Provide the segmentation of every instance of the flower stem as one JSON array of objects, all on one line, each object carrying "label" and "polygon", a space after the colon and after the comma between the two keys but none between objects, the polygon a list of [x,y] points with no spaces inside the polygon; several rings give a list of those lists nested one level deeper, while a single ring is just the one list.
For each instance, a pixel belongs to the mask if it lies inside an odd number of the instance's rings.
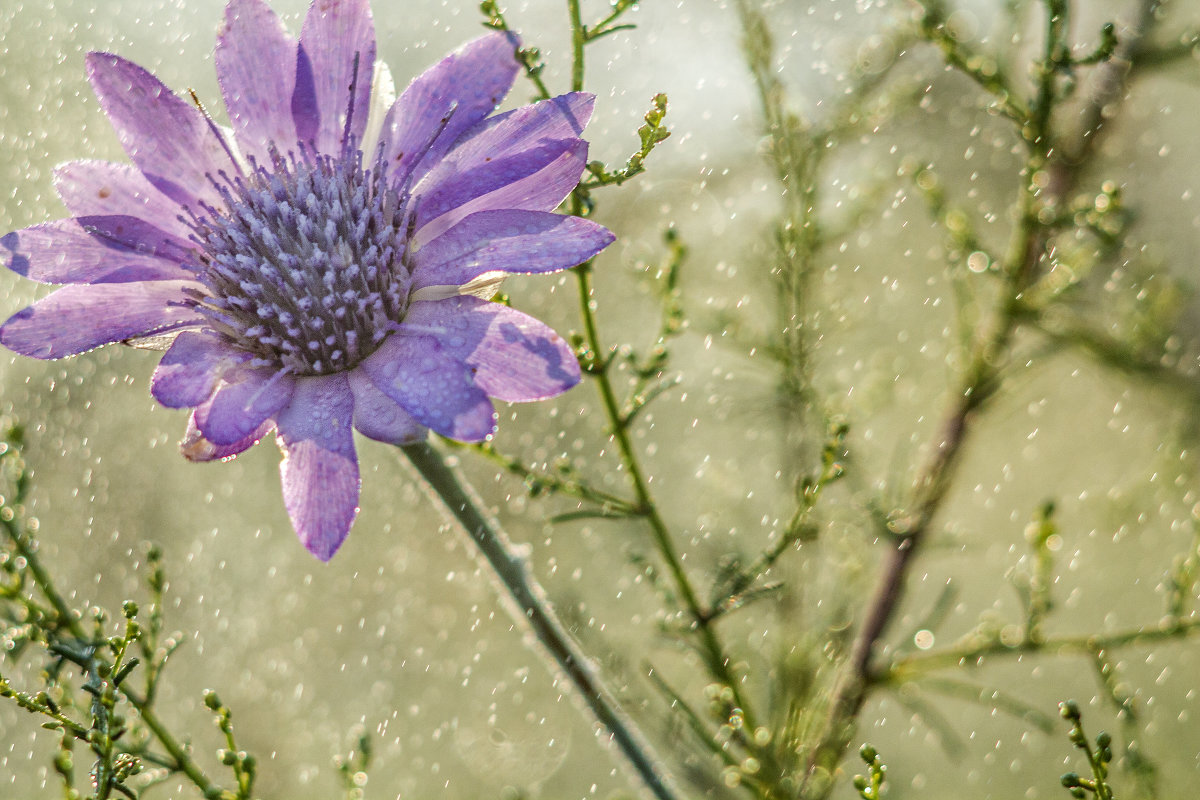
[{"label": "flower stem", "polygon": [[444,505],[456,519],[505,587],[515,607],[510,609],[514,617],[529,625],[555,664],[576,688],[595,716],[609,731],[614,741],[644,784],[658,800],[679,800],[682,796],[662,769],[648,742],[619,704],[590,661],[570,636],[555,614],[545,593],[531,572],[526,556],[517,549],[498,525],[483,514],[471,492],[460,480],[438,452],[426,442],[400,448]]}]

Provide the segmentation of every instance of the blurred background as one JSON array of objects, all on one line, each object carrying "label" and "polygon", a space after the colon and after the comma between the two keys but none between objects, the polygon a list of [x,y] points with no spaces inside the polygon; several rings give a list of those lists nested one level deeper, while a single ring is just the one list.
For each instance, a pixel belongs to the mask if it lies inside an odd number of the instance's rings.
[{"label": "blurred background", "polygon": [[[352,747],[357,727],[372,734],[376,755],[365,793],[376,798],[600,798],[631,794],[631,783],[569,692],[546,668],[504,610],[492,581],[389,447],[359,439],[363,509],[347,542],[330,564],[319,564],[295,541],[280,499],[277,452],[269,440],[227,464],[191,465],[176,452],[186,415],[155,406],[147,388],[157,355],[113,346],[61,362],[37,362],[0,352],[0,411],[25,423],[43,553],[74,605],[113,607],[137,595],[147,541],[161,545],[170,585],[166,627],[187,633],[168,668],[158,708],[177,731],[189,731],[199,760],[215,768],[219,738],[200,693],[214,687],[233,710],[240,745],[258,756],[261,797],[318,798],[337,794],[332,757]],[[788,660],[818,632],[847,627],[868,595],[879,548],[865,519],[879,498],[900,502],[946,405],[959,361],[955,285],[942,231],[903,172],[907,159],[932,166],[991,252],[1003,252],[1021,162],[1008,124],[987,113],[974,86],[945,71],[932,48],[897,48],[888,33],[912,13],[906,1],[796,0],[761,6],[775,39],[777,74],[796,113],[819,122],[857,74],[894,70],[896,90],[877,120],[838,142],[819,178],[828,213],[871,199],[823,256],[813,303],[820,325],[813,370],[826,404],[850,421],[848,487],[826,505],[820,550],[776,570],[789,589],[723,624],[722,633],[764,685],[786,679]],[[598,96],[591,155],[618,167],[638,146],[635,132],[655,92],[669,94],[672,137],[651,156],[646,176],[596,193],[596,217],[619,235],[595,266],[599,320],[607,343],[649,348],[659,325],[647,266],[663,259],[662,231],[673,225],[691,252],[681,277],[689,330],[673,344],[671,367],[682,383],[648,410],[635,434],[656,492],[696,581],[706,586],[729,553],[756,554],[788,512],[797,463],[779,407],[779,367],[763,351],[779,337],[773,235],[784,198],[769,165],[758,96],[745,60],[737,7],[725,2],[648,3],[629,17],[638,27],[590,47],[586,86]],[[1024,528],[1045,500],[1059,507],[1052,634],[1088,634],[1158,624],[1171,557],[1195,547],[1196,397],[1112,371],[1077,351],[1029,338],[1003,392],[982,416],[889,641],[900,642],[950,584],[957,592],[933,638],[947,644],[986,617],[1020,619],[1011,574],[1030,568]],[[5,0],[0,6],[0,231],[65,216],[50,182],[54,165],[77,158],[126,159],[83,76],[83,55],[92,49],[119,52],[221,112],[211,50],[223,2]],[[916,684],[869,700],[857,735],[885,754],[893,798],[1063,797],[1058,774],[1083,767],[1055,713],[1059,700],[1078,698],[1090,730],[1122,730],[1087,658],[1001,659],[952,676],[971,687],[1002,689],[1052,718],[1051,734],[1021,717]],[[520,481],[464,451],[463,469],[515,540],[529,543],[536,572],[560,612],[665,753],[680,757],[660,700],[641,678],[652,665],[692,697],[705,683],[695,659],[660,634],[660,604],[637,563],[655,557],[645,528],[633,521],[547,522],[575,505],[565,498],[529,499]],[[1200,242],[1196,60],[1190,59],[1136,84],[1083,187],[1115,180],[1132,215],[1123,265],[1096,283],[1096,322],[1115,332],[1137,315],[1179,314],[1177,352],[1195,352],[1200,309],[1190,294]],[[1200,645],[1187,641],[1117,655],[1120,682],[1138,708],[1139,747],[1159,768],[1161,797],[1186,796],[1200,777]],[[497,448],[536,463],[568,456],[595,484],[624,491],[593,387],[586,383],[556,401],[502,409]],[[400,85],[483,29],[474,2],[377,0],[373,5],[380,53]],[[50,765],[57,739],[9,703],[0,705],[0,795],[22,799],[60,796]],[[561,2],[528,0],[506,6],[508,22],[543,53],[552,90],[569,88],[569,22]],[[1010,41],[1004,2],[981,0],[955,5],[958,36],[978,49],[1028,59],[1038,39]],[[570,276],[509,281],[512,303],[566,333],[579,328],[575,282]],[[1125,4],[1087,2],[1072,23],[1083,51]],[[46,291],[7,273],[0,275],[0,313],[7,317]],[[1198,23],[1184,3],[1167,4],[1166,34]],[[298,32],[306,2],[278,0],[272,4]],[[14,685],[33,680],[37,661],[3,669]],[[584,0],[584,17],[603,17],[608,4]],[[530,86],[519,81],[507,105],[527,102]]]}]

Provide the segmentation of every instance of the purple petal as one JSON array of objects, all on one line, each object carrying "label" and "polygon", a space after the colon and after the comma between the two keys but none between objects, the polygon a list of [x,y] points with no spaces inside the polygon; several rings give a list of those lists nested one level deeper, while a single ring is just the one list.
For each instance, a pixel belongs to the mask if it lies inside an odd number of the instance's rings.
[{"label": "purple petal", "polygon": [[232,0],[226,8],[224,25],[217,38],[215,54],[217,76],[241,152],[262,164],[271,164],[269,144],[274,143],[285,153],[298,141],[292,115],[291,102],[296,82],[297,40],[289,35],[280,19],[263,0]]},{"label": "purple petal", "polygon": [[555,396],[576,385],[580,379],[580,366],[571,349],[559,335],[539,320],[502,305],[467,296],[459,296],[437,301],[413,303],[400,327],[407,324],[446,331],[438,340],[447,355],[471,369],[477,386],[491,396],[507,402],[527,402]]},{"label": "purple petal", "polygon": [[0,255],[9,269],[25,277],[44,283],[120,283],[194,279],[196,274],[177,263],[191,256],[183,243],[142,221],[125,215],[61,220],[10,233],[0,239]]},{"label": "purple petal", "polygon": [[341,155],[348,114],[351,114],[350,133],[360,143],[367,120],[376,49],[374,30],[368,0],[314,0],[306,17],[301,33],[292,106],[296,132],[300,141],[314,144],[318,153]]},{"label": "purple petal", "polygon": [[118,56],[104,53],[90,53],[86,59],[88,76],[104,111],[109,117],[126,152],[154,187],[181,205],[195,206],[198,199],[217,205],[221,199],[207,178],[234,169],[229,156],[212,125],[196,107],[176,96],[155,77],[144,69]]},{"label": "purple petal", "polygon": [[584,140],[571,139],[546,142],[523,152],[501,156],[480,165],[468,172],[460,172],[454,160],[446,159],[428,173],[414,192],[417,197],[417,238],[419,243],[427,242],[470,214],[478,211],[500,209],[553,210],[577,184],[587,160],[587,144]]},{"label": "purple petal", "polygon": [[304,546],[323,562],[329,560],[346,537],[357,513],[360,482],[351,422],[355,401],[344,374],[299,379],[291,403],[278,419],[278,437],[284,453],[281,469],[284,503],[295,530]]},{"label": "purple petal", "polygon": [[210,331],[185,331],[176,338],[162,358],[151,379],[151,394],[163,405],[170,408],[196,407],[211,397],[223,375],[232,368],[250,359],[251,355],[234,347]]},{"label": "purple petal", "polygon": [[385,162],[389,164],[394,181],[402,184],[411,174],[418,177],[448,151],[462,134],[485,118],[508,93],[519,69],[513,54],[519,42],[510,34],[495,32],[468,43],[427,70],[407,87],[385,117],[380,141]]},{"label": "purple petal", "polygon": [[250,435],[264,422],[285,407],[291,399],[296,382],[292,376],[269,370],[244,368],[232,373],[228,373],[209,399],[195,409],[195,421],[204,438],[217,445],[230,445],[238,442]]},{"label": "purple petal", "polygon": [[153,187],[141,173],[131,165],[100,161],[76,161],[59,166],[55,172],[55,183],[57,191],[70,212],[77,217],[118,215],[134,217],[148,222],[164,232],[186,240],[192,231],[179,218],[182,210],[178,204]]},{"label": "purple petal", "polygon": [[388,338],[380,348],[359,366],[382,392],[401,406],[419,423],[446,437],[462,441],[483,441],[495,431],[496,415],[485,393],[475,386],[468,368],[450,355],[435,339],[421,335],[395,334]]},{"label": "purple petal", "polygon": [[160,282],[65,286],[12,316],[0,329],[0,344],[20,354],[43,359],[52,359],[81,353],[102,345],[149,334],[184,324],[205,322],[205,318],[182,303],[185,289],[202,289],[199,284],[189,281],[160,281]]},{"label": "purple petal", "polygon": [[487,119],[475,129],[466,133],[446,157],[457,164],[460,170],[466,171],[502,155],[527,150],[550,141],[580,138],[591,117],[595,101],[593,93],[573,92],[525,106]]},{"label": "purple petal", "polygon": [[427,438],[428,430],[413,419],[411,415],[390,398],[381,392],[364,372],[356,369],[348,373],[349,384],[354,396],[354,427],[369,438],[391,444],[403,445],[422,441]]},{"label": "purple petal", "polygon": [[467,217],[437,238],[420,248],[414,256],[416,264],[413,274],[413,289],[438,285],[460,286],[483,274],[495,271],[526,274],[551,272],[574,266],[591,258],[610,244],[616,238],[606,228],[584,219],[546,212],[517,210],[495,210],[478,212]]},{"label": "purple petal", "polygon": [[274,420],[267,420],[251,435],[234,444],[221,446],[215,445],[204,438],[195,422],[195,413],[189,416],[188,426],[180,447],[182,455],[190,461],[201,462],[230,459],[253,446],[275,427]]}]

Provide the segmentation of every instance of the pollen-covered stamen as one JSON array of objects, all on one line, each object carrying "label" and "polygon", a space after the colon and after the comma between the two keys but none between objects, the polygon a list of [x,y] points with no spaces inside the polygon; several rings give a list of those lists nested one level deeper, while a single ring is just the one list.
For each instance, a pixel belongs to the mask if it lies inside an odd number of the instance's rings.
[{"label": "pollen-covered stamen", "polygon": [[270,169],[254,163],[248,176],[222,176],[214,182],[226,208],[205,207],[206,214],[190,219],[205,271],[202,279],[209,291],[197,306],[214,328],[265,363],[275,364],[297,375],[324,375],[352,368],[380,345],[407,307],[410,277],[403,253],[409,227],[405,196],[389,185],[380,164],[364,170],[358,150],[339,158],[309,154],[286,158],[274,153]]}]

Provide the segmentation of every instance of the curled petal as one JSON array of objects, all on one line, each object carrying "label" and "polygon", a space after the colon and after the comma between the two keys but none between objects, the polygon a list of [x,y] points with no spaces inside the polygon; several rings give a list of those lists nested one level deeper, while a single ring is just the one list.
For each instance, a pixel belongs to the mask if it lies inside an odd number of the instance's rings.
[{"label": "curled petal", "polygon": [[195,422],[195,412],[189,416],[187,431],[180,445],[181,454],[188,460],[194,462],[204,462],[230,459],[258,443],[275,425],[273,420],[268,420],[261,424],[252,434],[237,442],[229,445],[215,445],[204,438]]},{"label": "curled petal", "polygon": [[425,330],[433,329],[445,332],[437,339],[446,354],[470,368],[476,385],[490,396],[509,402],[525,402],[553,397],[576,385],[580,379],[579,363],[571,349],[557,333],[538,320],[506,306],[472,297],[463,296],[432,302],[416,302],[411,308],[404,322]]},{"label": "curled petal", "polygon": [[151,380],[151,394],[163,405],[170,408],[196,407],[211,397],[223,375],[229,370],[250,359],[250,355],[229,345],[216,334],[206,331],[186,331],[177,336],[161,360]]},{"label": "curled petal", "polygon": [[415,255],[414,288],[444,285],[461,286],[487,273],[498,272],[524,274],[553,272],[577,265],[591,258],[610,244],[616,238],[606,228],[585,219],[546,212],[518,210],[492,210],[471,214],[437,238],[420,248]]},{"label": "curled petal", "polygon": [[205,438],[217,445],[231,445],[244,439],[289,403],[296,381],[289,375],[264,369],[245,368],[227,374],[209,399],[195,409],[196,424]]},{"label": "curled petal", "polygon": [[495,431],[496,415],[485,392],[475,385],[468,367],[454,358],[432,337],[399,333],[392,336],[374,353],[361,364],[360,368],[382,392],[406,410],[417,422],[441,435],[461,441],[477,442],[485,439]]},{"label": "curled petal", "polygon": [[380,140],[384,163],[388,164],[395,183],[403,183],[411,176],[418,177],[448,151],[464,132],[473,127],[490,114],[509,91],[520,67],[513,56],[518,43],[512,34],[494,32],[468,43],[427,70],[407,87],[385,117]]},{"label": "curled petal", "polygon": [[351,422],[355,401],[345,374],[299,379],[289,406],[278,416],[278,438],[284,453],[281,470],[284,503],[295,530],[304,546],[319,559],[328,561],[346,537],[357,513],[360,483]]},{"label": "curled petal", "polygon": [[296,79],[297,41],[286,30],[280,19],[263,0],[232,0],[226,7],[224,24],[217,38],[215,53],[217,76],[241,153],[254,158],[260,164],[270,164],[270,143],[290,145],[298,140],[290,106]]},{"label": "curled petal", "polygon": [[66,286],[13,315],[0,329],[0,344],[20,354],[43,359],[52,359],[82,353],[105,344],[147,335],[187,325],[204,323],[205,317],[183,304],[185,289],[199,289],[200,285],[189,281],[158,281],[156,282]]},{"label": "curled petal", "polygon": [[412,444],[427,439],[428,429],[418,423],[412,416],[378,388],[362,370],[352,370],[347,376],[354,398],[354,427],[366,436],[375,440],[398,445]]}]

